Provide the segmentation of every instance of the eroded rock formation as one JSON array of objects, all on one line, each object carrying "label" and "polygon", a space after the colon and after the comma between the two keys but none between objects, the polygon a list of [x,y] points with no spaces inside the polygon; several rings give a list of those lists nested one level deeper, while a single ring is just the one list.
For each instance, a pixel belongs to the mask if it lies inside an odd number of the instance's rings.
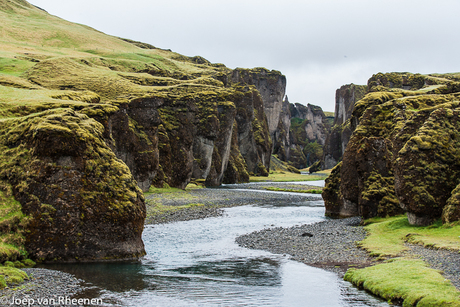
[{"label": "eroded rock formation", "polygon": [[[210,186],[216,186],[224,181],[234,183],[249,180],[249,174],[268,175],[269,164],[287,80],[280,72],[260,68],[231,70],[222,64],[213,64],[199,56],[188,57],[143,43],[109,36],[84,26],[69,23],[31,5],[23,0],[12,0],[0,5],[0,12],[8,25],[14,23],[18,26],[4,29],[0,35],[9,38],[3,40],[13,51],[0,61],[14,71],[0,75],[1,98],[0,111],[0,156],[2,163],[0,174],[0,199],[6,208],[1,208],[5,218],[0,226],[1,242],[18,246],[14,258],[29,252],[32,258],[47,261],[96,261],[114,259],[135,259],[145,254],[141,237],[146,211],[142,192],[148,191],[151,185],[184,188],[193,179],[200,179]],[[48,31],[60,33],[52,42],[32,25],[39,20],[40,24],[46,19]],[[8,259],[9,255],[0,253],[0,259]]]},{"label": "eroded rock formation", "polygon": [[295,167],[301,169],[309,166],[315,162],[320,160],[323,154],[323,146],[330,128],[325,115],[320,107],[309,104],[307,106],[297,103],[295,104],[290,104],[291,125],[290,126],[290,147],[288,161]]},{"label": "eroded rock formation", "polygon": [[126,259],[136,259],[145,254],[144,247],[141,237],[146,212],[143,195],[127,166],[119,160],[106,144],[103,137],[104,129],[103,125],[83,114],[67,108],[67,110],[51,110],[36,114],[24,119],[14,120],[2,123],[3,131],[9,131],[3,136],[1,144],[3,153],[8,154],[16,153],[16,159],[11,159],[4,165],[0,175],[3,190],[9,185],[14,196],[22,205],[22,212],[27,215],[27,221],[20,224],[19,228],[25,227],[25,249],[35,258],[42,261],[92,261]]},{"label": "eroded rock formation", "polygon": [[460,155],[458,149],[460,137],[459,132],[459,103],[460,78],[454,74],[429,76],[405,73],[379,74],[374,76],[368,82],[369,94],[356,103],[351,119],[353,134],[346,148],[342,162],[337,165],[328,179],[323,194],[325,201],[327,215],[338,217],[361,215],[365,218],[398,214],[407,211],[410,224],[426,225],[441,217],[445,223],[459,219],[458,194]]},{"label": "eroded rock formation", "polygon": [[322,161],[322,169],[331,169],[340,161],[353,131],[351,130],[350,120],[355,103],[364,97],[367,92],[367,86],[348,84],[350,85],[345,85],[336,91],[335,115],[333,124],[331,131],[328,135],[323,148],[324,154]]}]

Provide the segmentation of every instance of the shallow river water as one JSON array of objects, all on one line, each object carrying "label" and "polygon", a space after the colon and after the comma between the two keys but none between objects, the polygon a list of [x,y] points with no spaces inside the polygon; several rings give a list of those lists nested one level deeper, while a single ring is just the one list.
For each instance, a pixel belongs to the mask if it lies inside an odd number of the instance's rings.
[{"label": "shallow river water", "polygon": [[160,225],[146,225],[143,235],[147,255],[142,261],[135,263],[68,265],[53,267],[72,273],[88,282],[93,288],[79,296],[84,297],[100,297],[107,306],[284,306],[388,306],[388,304],[362,291],[358,290],[349,283],[342,280],[334,273],[302,264],[291,260],[285,255],[277,255],[267,252],[239,247],[234,241],[237,236],[268,227],[282,226],[286,227],[325,220],[324,213],[324,203],[319,201],[281,205],[274,203],[227,208],[223,217],[219,217]]}]

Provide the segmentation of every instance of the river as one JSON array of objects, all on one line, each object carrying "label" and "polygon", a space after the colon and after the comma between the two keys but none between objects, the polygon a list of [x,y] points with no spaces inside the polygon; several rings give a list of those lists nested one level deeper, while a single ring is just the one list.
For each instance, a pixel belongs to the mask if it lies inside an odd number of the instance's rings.
[{"label": "river", "polygon": [[67,265],[55,265],[54,268],[69,272],[86,281],[93,288],[79,295],[82,297],[101,297],[106,306],[283,306],[289,307],[298,306],[379,306],[389,306],[388,304],[354,287],[349,283],[342,280],[334,273],[293,261],[287,255],[277,255],[267,252],[239,247],[234,241],[237,236],[265,228],[279,226],[287,227],[303,224],[324,221],[324,204],[321,200],[279,206],[275,203],[242,206],[225,209],[225,216],[159,225],[146,225],[143,236],[147,254],[140,262],[130,263],[110,263]]}]

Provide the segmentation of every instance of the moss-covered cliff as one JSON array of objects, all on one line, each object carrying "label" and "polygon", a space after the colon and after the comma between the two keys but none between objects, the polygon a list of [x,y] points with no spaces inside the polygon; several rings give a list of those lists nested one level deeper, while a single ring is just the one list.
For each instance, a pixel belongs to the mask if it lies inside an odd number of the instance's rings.
[{"label": "moss-covered cliff", "polygon": [[201,57],[188,57],[139,42],[110,36],[85,26],[71,23],[51,15],[22,0],[0,0],[1,49],[0,54],[0,144],[1,148],[0,195],[2,202],[0,229],[3,244],[0,249],[1,259],[25,257],[29,253],[33,258],[49,261],[86,261],[136,258],[145,254],[141,237],[145,215],[143,193],[153,184],[157,186],[169,185],[184,188],[192,178],[204,179],[207,185],[219,185],[223,180],[234,183],[248,180],[248,173],[267,175],[272,147],[270,135],[270,106],[276,102],[265,98],[265,92],[275,91],[284,97],[285,78],[281,73],[261,68],[233,71],[222,64],[213,64]]},{"label": "moss-covered cliff", "polygon": [[459,213],[457,187],[460,182],[459,171],[460,154],[458,150],[458,134],[460,77],[456,74],[434,75],[425,75],[405,73],[379,73],[369,79],[368,86],[369,93],[355,105],[350,123],[354,131],[343,156],[343,161],[335,168],[327,182],[323,195],[326,205],[326,214],[332,216],[345,216],[360,215],[367,217],[393,215],[406,211],[411,224],[425,225],[442,217],[444,222],[458,221]]}]

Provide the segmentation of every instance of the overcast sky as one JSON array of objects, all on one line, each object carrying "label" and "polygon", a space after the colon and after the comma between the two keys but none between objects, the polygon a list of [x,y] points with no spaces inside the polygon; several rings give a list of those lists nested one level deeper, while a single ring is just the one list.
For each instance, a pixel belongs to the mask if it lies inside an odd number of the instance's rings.
[{"label": "overcast sky", "polygon": [[228,67],[264,67],[281,71],[287,78],[287,94],[290,102],[308,103],[321,106],[324,111],[334,111],[336,89],[345,84],[365,84],[374,73],[385,72],[443,73],[460,71],[460,0],[384,0],[380,1],[364,0],[277,0],[100,0],[28,0],[33,4],[42,8],[52,14],[73,22],[85,24],[111,35],[142,41],[160,48],[169,49],[188,56],[200,55],[215,63],[223,63]]}]

